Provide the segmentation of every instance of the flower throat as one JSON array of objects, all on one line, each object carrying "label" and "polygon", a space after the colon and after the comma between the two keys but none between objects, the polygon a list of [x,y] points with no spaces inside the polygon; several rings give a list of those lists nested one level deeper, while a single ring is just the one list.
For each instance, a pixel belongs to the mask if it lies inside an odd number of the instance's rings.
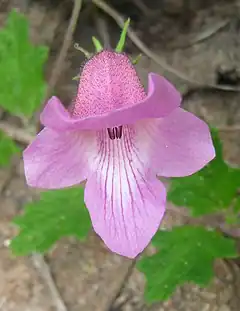
[{"label": "flower throat", "polygon": [[121,139],[123,131],[123,126],[119,126],[117,127],[109,128],[107,129],[109,137],[111,140],[120,139]]}]

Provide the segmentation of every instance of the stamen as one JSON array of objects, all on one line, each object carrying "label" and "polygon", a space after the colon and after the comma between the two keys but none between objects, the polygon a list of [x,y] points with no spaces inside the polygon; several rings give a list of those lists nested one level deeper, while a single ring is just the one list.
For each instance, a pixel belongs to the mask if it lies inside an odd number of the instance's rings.
[{"label": "stamen", "polygon": [[116,138],[120,139],[122,137],[123,127],[121,126],[117,127],[115,127],[115,134]]},{"label": "stamen", "polygon": [[110,128],[107,129],[108,133],[110,139],[113,140],[117,138],[117,139],[121,139],[123,132],[123,127],[121,126],[118,127]]},{"label": "stamen", "polygon": [[117,137],[115,137],[115,133],[114,128],[109,128],[107,129],[109,137],[112,141],[113,140]]}]

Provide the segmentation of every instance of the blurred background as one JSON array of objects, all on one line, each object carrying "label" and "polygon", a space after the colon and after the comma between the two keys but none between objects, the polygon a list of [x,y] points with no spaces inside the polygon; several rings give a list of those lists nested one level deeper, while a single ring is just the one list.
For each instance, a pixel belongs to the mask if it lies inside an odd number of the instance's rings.
[{"label": "blurred background", "polygon": [[[172,298],[166,302],[147,306],[144,301],[143,292],[145,282],[143,276],[134,269],[132,261],[110,253],[95,234],[91,233],[87,241],[81,243],[73,239],[63,239],[45,257],[45,262],[40,258],[14,258],[8,248],[8,242],[16,233],[16,228],[9,222],[21,209],[22,204],[31,199],[34,193],[30,192],[25,183],[21,161],[16,158],[11,168],[0,169],[0,311],[7,311],[130,311],[238,311],[240,307],[240,272],[236,264],[234,271],[221,261],[217,262],[215,267],[216,277],[208,288],[202,289],[194,285],[186,285],[178,289]],[[152,71],[166,76],[183,94],[183,106],[217,128],[223,143],[225,160],[232,165],[240,165],[240,94],[237,90],[240,84],[240,1],[236,0],[108,0],[107,3],[125,18],[131,17],[131,26],[138,38],[152,54],[147,55],[128,38],[125,51],[135,58],[139,53],[143,54],[136,67],[143,82],[146,83],[147,73]],[[0,5],[0,26],[2,27],[10,10],[16,8],[27,16],[30,23],[31,39],[33,43],[47,45],[50,49],[50,56],[45,69],[46,79],[49,79],[57,56],[61,48],[73,7],[73,0],[1,0]],[[94,34],[108,46],[115,46],[121,30],[113,18],[101,10],[90,0],[84,0],[74,34],[74,38],[65,60],[61,65],[61,72],[53,93],[60,97],[65,104],[69,104],[76,90],[77,82],[71,79],[78,74],[84,58],[83,54],[74,48],[75,42],[90,52],[94,51],[91,38]],[[169,210],[164,222],[166,227],[187,222],[184,215],[172,215]],[[16,118],[6,116],[0,109],[0,117],[11,124],[17,123]]]}]

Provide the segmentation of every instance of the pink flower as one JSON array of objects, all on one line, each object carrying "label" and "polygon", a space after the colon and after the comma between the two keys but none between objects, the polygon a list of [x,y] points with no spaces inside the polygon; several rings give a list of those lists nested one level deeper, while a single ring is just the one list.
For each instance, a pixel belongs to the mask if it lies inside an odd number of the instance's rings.
[{"label": "pink flower", "polygon": [[85,190],[85,202],[90,214],[94,229],[112,251],[124,256],[132,258],[142,252],[158,229],[165,211],[166,191],[162,183],[158,180],[157,176],[176,177],[191,175],[199,170],[215,157],[215,153],[208,126],[192,114],[180,108],[181,97],[177,90],[165,78],[153,73],[149,74],[148,90],[147,95],[127,54],[107,50],[103,50],[91,58],[85,65],[81,74],[77,95],[70,112],[65,109],[58,98],[52,96],[41,115],[41,122],[45,127],[38,135],[35,140],[24,152],[25,175],[29,186],[48,189],[70,187],[87,180]]}]

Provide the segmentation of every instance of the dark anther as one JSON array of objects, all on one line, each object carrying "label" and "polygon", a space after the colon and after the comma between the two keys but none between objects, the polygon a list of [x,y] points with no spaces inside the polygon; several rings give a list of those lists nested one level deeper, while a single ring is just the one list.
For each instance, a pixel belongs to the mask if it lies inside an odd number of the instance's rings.
[{"label": "dark anther", "polygon": [[117,137],[115,137],[115,133],[114,128],[109,128],[107,129],[109,137],[112,141],[113,140]]},{"label": "dark anther", "polygon": [[110,128],[107,129],[108,133],[110,139],[113,140],[117,138],[118,139],[120,139],[122,136],[123,131],[123,127],[121,126],[118,127]]},{"label": "dark anther", "polygon": [[120,139],[122,137],[123,127],[121,126],[113,128],[115,129],[115,135],[117,139]]}]

